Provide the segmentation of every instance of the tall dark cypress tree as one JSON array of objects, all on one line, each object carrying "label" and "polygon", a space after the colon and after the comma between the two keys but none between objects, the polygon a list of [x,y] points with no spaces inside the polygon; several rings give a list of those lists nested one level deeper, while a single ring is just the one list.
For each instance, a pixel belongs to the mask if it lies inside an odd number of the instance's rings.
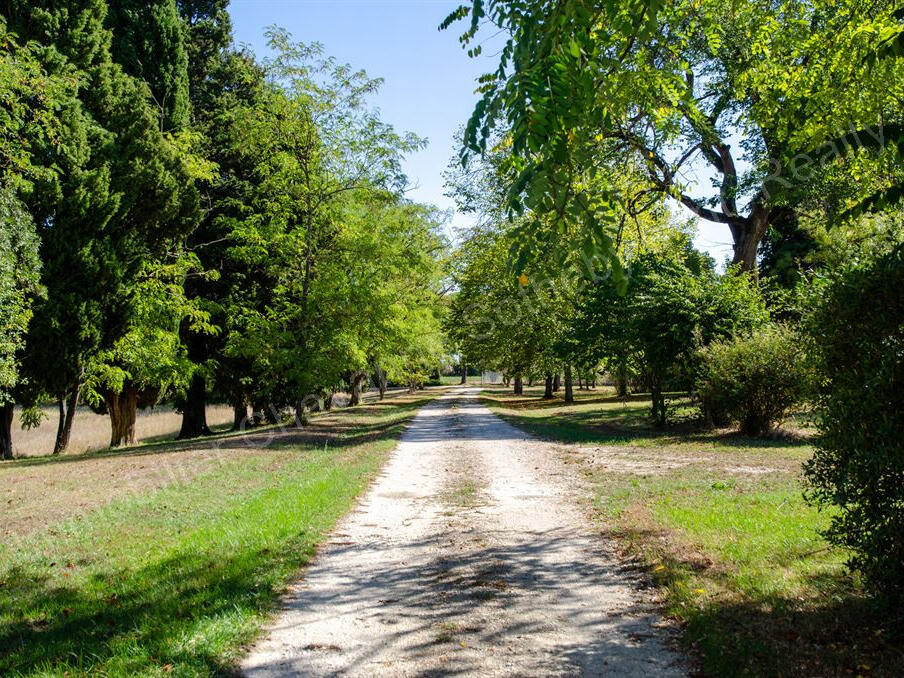
[{"label": "tall dark cypress tree", "polygon": [[106,24],[112,32],[112,58],[124,68],[127,73],[147,83],[160,113],[163,130],[180,130],[189,124],[190,113],[188,67],[188,55],[185,42],[186,32],[175,0],[110,0]]},{"label": "tall dark cypress tree", "polygon": [[0,6],[0,13],[21,40],[38,42],[37,55],[49,72],[78,77],[79,88],[74,98],[59,110],[61,143],[47,143],[35,153],[38,161],[57,169],[54,178],[37,181],[24,200],[38,227],[46,298],[38,301],[29,331],[24,363],[34,400],[47,395],[57,398],[61,415],[54,452],[61,452],[67,446],[74,412],[90,360],[121,337],[128,317],[128,291],[145,261],[170,249],[197,221],[198,197],[176,151],[163,139],[158,113],[149,103],[148,85],[126,74],[121,66],[112,60],[112,34],[105,24],[107,7],[103,0],[9,0]]},{"label": "tall dark cypress tree", "polygon": [[222,93],[217,86],[223,83],[215,81],[214,74],[221,71],[226,60],[228,49],[232,41],[232,32],[231,19],[228,12],[229,0],[176,0],[186,33],[186,49],[188,56],[188,71],[190,99],[198,117],[203,117],[205,111],[213,110],[211,100]]},{"label": "tall dark cypress tree", "polygon": [[[217,280],[195,278],[188,281],[186,291],[190,297],[202,300],[222,331],[218,336],[197,335],[184,326],[183,335],[191,359],[198,367],[189,390],[179,403],[183,416],[179,437],[184,438],[194,437],[208,433],[205,410],[209,390],[211,386],[230,401],[238,413],[246,410],[247,366],[238,365],[223,353],[224,345],[231,331],[230,308],[239,296],[246,300],[256,299],[260,292],[260,280],[228,256],[230,224],[242,218],[244,202],[253,178],[229,132],[230,110],[254,100],[259,94],[263,76],[251,56],[231,48],[231,25],[227,10],[228,0],[178,0],[188,37],[190,97],[192,102],[194,125],[207,139],[209,157],[217,163],[219,170],[218,180],[202,188],[208,209],[203,219],[190,238],[191,246],[206,268],[215,269],[220,273]],[[213,364],[215,369],[204,369]]]}]

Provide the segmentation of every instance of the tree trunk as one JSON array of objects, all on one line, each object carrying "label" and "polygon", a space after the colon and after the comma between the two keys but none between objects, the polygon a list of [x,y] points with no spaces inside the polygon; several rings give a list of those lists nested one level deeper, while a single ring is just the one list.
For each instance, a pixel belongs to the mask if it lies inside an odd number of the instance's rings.
[{"label": "tree trunk", "polygon": [[523,380],[520,374],[514,377],[514,387],[513,389],[514,395],[523,395]]},{"label": "tree trunk", "polygon": [[657,426],[664,427],[666,424],[666,411],[665,400],[662,391],[662,386],[657,379],[654,378],[651,388],[651,399],[652,401],[651,414]]},{"label": "tree trunk", "polygon": [[234,431],[244,430],[248,421],[248,408],[244,398],[234,400],[232,404],[233,410],[233,425],[231,430]]},{"label": "tree trunk", "polygon": [[547,373],[545,377],[544,395],[543,398],[546,399],[550,399],[554,398],[553,391],[553,376],[551,373]]},{"label": "tree trunk", "polygon": [[360,404],[362,389],[362,382],[366,376],[366,372],[357,371],[351,374],[351,382],[349,406],[356,406]]},{"label": "tree trunk", "polygon": [[760,239],[755,237],[755,233],[752,228],[746,228],[738,231],[733,247],[733,264],[740,264],[743,271],[755,271],[757,264],[757,252]]},{"label": "tree trunk", "polygon": [[60,445],[62,439],[65,426],[65,398],[62,394],[57,397],[58,413],[58,426],[54,446],[53,454],[58,454]]},{"label": "tree trunk", "polygon": [[623,358],[619,358],[614,377],[617,396],[623,398],[628,395],[628,386],[627,361]]},{"label": "tree trunk", "polygon": [[583,377],[579,373],[578,378],[578,389],[580,390],[584,390]]},{"label": "tree trunk", "polygon": [[206,421],[206,381],[203,375],[196,373],[186,394],[182,416],[182,423],[178,439],[185,439],[198,437],[211,434]]},{"label": "tree trunk", "polygon": [[561,387],[561,383],[560,374],[556,371],[553,378],[553,384],[552,388],[553,392],[558,392]]},{"label": "tree trunk", "polygon": [[13,458],[12,437],[11,431],[14,412],[14,403],[10,401],[4,405],[0,405],[0,459],[8,460]]},{"label": "tree trunk", "polygon": [[467,382],[467,376],[468,368],[467,363],[463,362],[461,364],[461,372],[460,385],[465,385]]},{"label": "tree trunk", "polygon": [[741,221],[729,224],[733,239],[733,264],[740,264],[742,270],[755,273],[757,269],[757,260],[758,246],[765,235],[773,218],[782,216],[780,212],[766,207],[764,199],[756,199],[749,217]]},{"label": "tree trunk", "polygon": [[53,451],[53,455],[58,455],[66,450],[69,444],[74,416],[77,407],[80,390],[80,384],[76,384],[70,390],[68,394],[59,398],[58,402],[60,419]]},{"label": "tree trunk", "polygon": [[334,391],[330,390],[324,395],[323,402],[323,409],[327,412],[331,411],[333,404]]},{"label": "tree trunk", "polygon": [[309,423],[309,408],[307,399],[298,399],[295,405],[295,423],[297,428],[306,427]]},{"label": "tree trunk", "polygon": [[110,392],[106,394],[105,401],[111,423],[111,436],[110,447],[114,448],[123,445],[135,445],[135,426],[137,415],[137,406],[138,392],[135,386],[127,383],[120,394]]},{"label": "tree trunk", "polygon": [[379,392],[379,399],[383,401],[387,388],[387,380],[386,375],[379,365],[374,366],[376,380]]},{"label": "tree trunk", "polygon": [[566,365],[564,370],[565,403],[574,403],[573,383],[572,370],[571,365]]}]

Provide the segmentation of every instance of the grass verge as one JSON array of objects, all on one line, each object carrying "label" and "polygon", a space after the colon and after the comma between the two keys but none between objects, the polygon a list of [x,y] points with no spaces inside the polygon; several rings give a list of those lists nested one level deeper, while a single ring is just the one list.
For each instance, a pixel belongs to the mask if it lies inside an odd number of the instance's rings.
[{"label": "grass verge", "polygon": [[[251,443],[217,459],[217,464],[187,480],[149,491],[125,495],[83,515],[4,542],[0,549],[0,674],[15,676],[52,675],[207,675],[231,672],[245,644],[252,641],[290,580],[310,558],[320,540],[349,508],[381,467],[406,422],[427,399],[423,396],[394,399],[392,403],[352,409],[323,417],[311,431],[288,432],[266,445]],[[79,461],[59,460],[77,477]]]},{"label": "grass verge", "polygon": [[680,424],[662,431],[648,424],[649,400],[640,395],[623,402],[607,391],[577,392],[577,404],[566,406],[562,400],[543,401],[539,391],[530,390],[522,398],[494,389],[483,393],[484,401],[501,417],[536,436],[569,444],[563,451],[566,461],[578,466],[592,489],[592,506],[628,556],[638,558],[663,593],[667,614],[681,622],[683,642],[694,651],[702,675],[797,676],[903,675],[904,671],[900,619],[882,615],[861,592],[857,580],[844,569],[845,553],[829,548],[819,535],[830,519],[803,501],[800,464],[813,453],[811,442],[794,436],[766,440],[745,438],[730,432],[696,430],[689,419],[688,403],[676,396],[673,400]]}]

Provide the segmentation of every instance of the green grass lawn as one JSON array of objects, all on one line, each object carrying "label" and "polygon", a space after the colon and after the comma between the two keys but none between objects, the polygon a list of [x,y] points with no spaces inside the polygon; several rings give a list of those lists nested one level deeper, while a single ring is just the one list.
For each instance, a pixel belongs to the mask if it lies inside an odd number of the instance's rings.
[{"label": "green grass lawn", "polygon": [[[265,447],[252,437],[246,448],[229,439],[234,449],[189,479],[147,492],[128,494],[83,515],[4,539],[0,552],[0,676],[70,675],[206,675],[230,672],[245,645],[254,639],[287,584],[310,558],[317,545],[379,470],[406,422],[429,397],[422,394],[330,414],[302,435],[289,431]],[[63,458],[36,466],[34,462],[0,466],[4,473],[40,473],[56,464],[68,464],[67,473],[78,474],[81,461]],[[133,463],[149,463],[147,451]],[[196,447],[185,449],[186,462]]]},{"label": "green grass lawn", "polygon": [[638,558],[663,593],[666,614],[680,621],[686,646],[693,650],[703,675],[818,675],[902,675],[904,662],[899,646],[900,625],[876,611],[844,566],[847,554],[830,548],[818,534],[830,518],[804,502],[800,464],[813,453],[812,442],[799,435],[750,440],[729,431],[701,431],[693,424],[691,403],[677,394],[671,399],[677,424],[662,431],[650,426],[648,399],[641,395],[622,401],[606,389],[576,392],[578,402],[567,407],[561,399],[542,401],[542,390],[530,389],[520,398],[501,390],[484,391],[484,401],[511,423],[547,439],[573,444],[562,450],[566,460],[578,466],[592,487],[591,506],[628,556]]}]

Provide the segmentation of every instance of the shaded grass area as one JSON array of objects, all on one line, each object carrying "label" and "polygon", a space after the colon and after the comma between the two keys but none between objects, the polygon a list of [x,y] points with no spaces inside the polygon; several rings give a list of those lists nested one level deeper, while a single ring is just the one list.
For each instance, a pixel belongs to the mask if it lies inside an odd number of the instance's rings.
[{"label": "shaded grass area", "polygon": [[513,396],[507,390],[487,389],[482,392],[482,398],[486,404],[497,409],[501,416],[514,416],[520,421],[529,424],[534,434],[552,440],[571,443],[660,448],[665,445],[670,446],[721,448],[759,448],[806,449],[809,457],[809,441],[804,437],[784,431],[771,438],[752,439],[728,430],[700,431],[697,409],[686,394],[680,393],[665,394],[671,424],[665,429],[654,426],[649,415],[651,404],[648,394],[634,394],[624,398],[617,396],[611,388],[601,387],[592,391],[575,391],[575,403],[566,406],[560,393],[552,400],[542,400],[542,388],[526,389],[524,396]]},{"label": "shaded grass area", "polygon": [[[882,613],[861,591],[857,579],[845,570],[846,553],[828,547],[819,534],[831,518],[805,503],[799,464],[813,453],[812,443],[800,438],[750,439],[728,431],[702,432],[689,419],[662,431],[651,426],[647,417],[649,401],[642,395],[623,402],[608,392],[579,392],[576,405],[566,406],[562,400],[544,401],[533,390],[518,398],[496,390],[484,392],[484,401],[511,423],[547,439],[574,444],[562,450],[566,461],[579,467],[592,489],[592,507],[629,557],[636,557],[663,592],[667,614],[681,622],[684,643],[693,650],[703,675],[800,676],[904,675],[901,614]],[[677,408],[686,407],[677,396],[673,401]]]},{"label": "shaded grass area", "polygon": [[[123,497],[82,516],[0,545],[0,675],[207,675],[231,672],[244,644],[252,641],[288,582],[310,558],[316,546],[338,518],[342,516],[380,468],[407,420],[429,397],[422,396],[330,414],[309,431],[281,433],[266,446],[260,440],[233,455],[218,457],[218,464],[185,482]],[[78,462],[61,460],[74,475],[79,473]]]}]

